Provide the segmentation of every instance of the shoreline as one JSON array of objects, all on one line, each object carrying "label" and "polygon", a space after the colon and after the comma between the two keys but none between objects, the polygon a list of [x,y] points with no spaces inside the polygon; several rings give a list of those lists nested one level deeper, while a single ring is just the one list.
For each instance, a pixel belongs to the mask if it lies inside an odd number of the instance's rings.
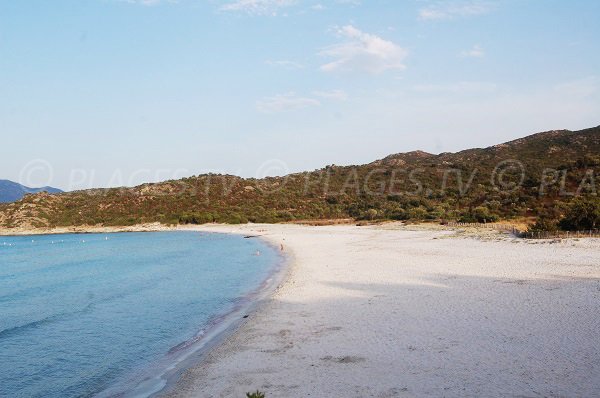
[{"label": "shoreline", "polygon": [[112,234],[116,233],[155,232],[194,232],[215,235],[235,235],[241,238],[258,238],[265,249],[272,250],[275,255],[274,261],[269,263],[269,269],[260,283],[242,296],[235,299],[233,307],[225,312],[216,314],[204,325],[198,325],[196,335],[170,348],[160,358],[135,368],[113,381],[109,386],[94,394],[97,398],[120,397],[156,397],[167,393],[173,389],[182,374],[203,361],[205,355],[232,335],[257,311],[261,308],[264,304],[285,282],[294,264],[294,254],[291,250],[281,251],[281,242],[261,233],[245,233],[233,231],[222,231],[208,230],[194,226],[185,226],[178,228],[163,228],[159,225],[144,226],[135,228],[88,229],[76,231],[63,231],[52,233],[25,233],[14,235],[3,235],[9,237],[17,237],[43,235],[86,234]]},{"label": "shoreline", "polygon": [[[201,364],[207,354],[219,346],[226,340],[237,333],[240,327],[257,312],[261,310],[265,303],[285,283],[294,265],[294,253],[290,251],[286,252],[281,251],[278,242],[262,235],[254,235],[253,238],[258,238],[278,254],[279,259],[266,279],[258,287],[241,298],[242,303],[231,311],[216,318],[218,319],[199,340],[194,342],[192,351],[185,354],[184,358],[166,372],[166,379],[164,384],[160,389],[148,394],[135,394],[135,391],[127,392],[122,398],[144,396],[150,398],[159,397],[171,393],[176,387],[182,375],[190,369]],[[193,227],[177,229],[179,231],[200,232],[220,234],[246,235],[240,232],[227,232],[209,231]]]},{"label": "shoreline", "polygon": [[[115,232],[188,231],[242,235],[249,238],[258,238],[282,256],[280,263],[258,288],[247,294],[233,310],[218,317],[196,338],[182,343],[154,365],[136,372],[96,396],[193,397],[241,396],[258,389],[270,396],[302,397],[309,396],[401,396],[530,395],[535,392],[544,395],[584,396],[600,388],[600,370],[592,366],[600,357],[595,341],[600,324],[600,240],[590,239],[533,242],[493,232],[443,228],[439,226],[387,223],[367,226],[346,225],[314,226],[290,224],[186,225],[175,228],[153,225],[119,228]],[[89,229],[78,233],[99,233]]]},{"label": "shoreline", "polygon": [[[118,396],[122,398],[133,397],[156,397],[168,393],[176,384],[182,374],[189,369],[201,363],[206,353],[213,349],[234,333],[246,320],[250,316],[261,307],[262,303],[270,297],[283,283],[293,263],[293,253],[281,253],[277,244],[267,239],[260,240],[279,256],[264,280],[256,288],[239,298],[235,306],[225,313],[217,314],[209,321],[205,328],[199,330],[196,336],[173,347],[158,360],[134,371],[124,379],[117,380],[115,384],[95,394],[94,397],[103,398]],[[232,234],[214,231],[203,231],[193,228],[160,230],[153,231],[148,230],[140,231],[117,231],[104,233],[137,232],[202,232],[214,234]],[[96,233],[94,230],[84,233]]]},{"label": "shoreline", "polygon": [[263,237],[284,241],[286,249],[295,252],[295,261],[284,284],[249,319],[207,352],[198,364],[184,372],[174,386],[158,395],[168,397],[197,397],[243,396],[247,392],[261,390],[269,397],[342,396],[464,396],[541,395],[588,396],[600,387],[600,371],[593,366],[600,358],[600,352],[595,343],[600,325],[600,242],[592,240],[566,241],[561,244],[532,244],[516,239],[480,239],[446,230],[406,229],[393,225],[311,227],[281,224],[277,225],[200,226],[193,230],[246,234],[260,232]]}]

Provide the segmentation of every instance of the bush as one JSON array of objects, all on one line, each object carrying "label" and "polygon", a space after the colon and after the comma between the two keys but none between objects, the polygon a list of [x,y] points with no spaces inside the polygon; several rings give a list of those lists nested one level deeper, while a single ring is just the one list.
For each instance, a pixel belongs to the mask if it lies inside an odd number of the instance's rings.
[{"label": "bush", "polygon": [[373,208],[369,209],[363,214],[362,218],[365,219],[370,220],[374,220],[378,215],[378,211],[375,209],[371,209]]},{"label": "bush", "polygon": [[590,198],[577,198],[570,203],[564,217],[560,222],[560,227],[565,230],[587,230],[600,228],[600,198],[596,197]]},{"label": "bush", "polygon": [[495,214],[491,213],[489,209],[484,206],[480,206],[475,208],[472,212],[472,216],[476,221],[480,223],[489,222],[494,222],[498,220],[498,216]]},{"label": "bush", "polygon": [[446,212],[444,208],[440,206],[435,206],[430,209],[428,209],[428,212],[427,219],[439,219],[443,218]]},{"label": "bush", "polygon": [[407,218],[406,210],[405,212],[404,209],[399,208],[391,211],[390,212],[388,216],[390,219],[395,220],[406,220]]},{"label": "bush", "polygon": [[249,398],[265,398],[265,394],[257,390],[256,392],[250,393],[246,393],[246,397]]},{"label": "bush", "polygon": [[472,215],[471,213],[465,213],[460,216],[457,221],[461,223],[476,223],[477,221]]},{"label": "bush", "polygon": [[538,232],[542,231],[553,232],[557,231],[559,226],[558,224],[558,220],[544,217],[540,217],[535,223],[528,227],[528,232]]},{"label": "bush", "polygon": [[408,215],[408,219],[415,220],[423,220],[427,217],[428,213],[426,209],[422,207],[415,207],[410,209],[409,208],[407,215]]},{"label": "bush", "polygon": [[281,221],[292,221],[294,218],[293,214],[291,212],[287,211],[278,211],[276,214],[277,219]]},{"label": "bush", "polygon": [[214,221],[213,215],[210,213],[183,213],[179,218],[179,223],[184,224],[199,224],[210,223]]},{"label": "bush", "polygon": [[218,222],[220,222],[228,224],[244,224],[248,223],[248,218],[245,217],[245,216],[238,213],[228,213],[217,219]]}]

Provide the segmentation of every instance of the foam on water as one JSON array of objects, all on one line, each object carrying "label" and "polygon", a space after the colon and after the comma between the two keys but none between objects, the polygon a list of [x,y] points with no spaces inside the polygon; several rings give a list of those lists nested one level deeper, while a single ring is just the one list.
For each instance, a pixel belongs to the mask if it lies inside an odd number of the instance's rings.
[{"label": "foam on water", "polygon": [[0,237],[0,363],[0,396],[23,397],[70,397],[93,396],[131,378],[133,373],[154,368],[168,357],[185,351],[203,337],[207,330],[214,330],[255,291],[263,284],[281,260],[277,251],[258,239],[244,239],[239,236],[190,232],[162,232],[158,233],[136,233],[17,237]]}]

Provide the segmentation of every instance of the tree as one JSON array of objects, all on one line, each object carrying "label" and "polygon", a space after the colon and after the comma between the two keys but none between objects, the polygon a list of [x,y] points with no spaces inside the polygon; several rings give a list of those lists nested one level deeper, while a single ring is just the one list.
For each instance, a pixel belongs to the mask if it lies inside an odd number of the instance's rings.
[{"label": "tree", "polygon": [[570,203],[564,217],[560,222],[561,228],[567,230],[587,230],[600,228],[600,198],[596,197],[589,197],[587,198],[577,198]]}]

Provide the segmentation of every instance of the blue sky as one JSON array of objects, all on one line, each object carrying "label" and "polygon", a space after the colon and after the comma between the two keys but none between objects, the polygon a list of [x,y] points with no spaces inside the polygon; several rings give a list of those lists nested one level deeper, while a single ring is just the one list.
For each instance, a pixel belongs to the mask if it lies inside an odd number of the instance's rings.
[{"label": "blue sky", "polygon": [[329,164],[361,164],[395,153],[419,149],[435,153],[487,146],[547,129],[577,129],[600,125],[600,1],[459,0],[455,1],[400,0],[76,0],[0,1],[0,130],[5,144],[0,159],[1,177],[32,185],[50,184],[66,189],[129,185],[208,172],[223,172],[250,177],[314,169]]}]

